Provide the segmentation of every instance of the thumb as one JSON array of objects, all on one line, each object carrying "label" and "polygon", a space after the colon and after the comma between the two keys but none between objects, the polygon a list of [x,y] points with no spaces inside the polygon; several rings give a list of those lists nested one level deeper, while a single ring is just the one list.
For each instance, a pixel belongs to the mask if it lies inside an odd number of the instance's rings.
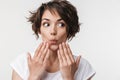
[{"label": "thumb", "polygon": [[31,56],[29,52],[28,51],[27,56],[28,64],[31,64]]},{"label": "thumb", "polygon": [[78,68],[80,61],[81,56],[79,55],[76,60],[76,64],[77,68]]}]

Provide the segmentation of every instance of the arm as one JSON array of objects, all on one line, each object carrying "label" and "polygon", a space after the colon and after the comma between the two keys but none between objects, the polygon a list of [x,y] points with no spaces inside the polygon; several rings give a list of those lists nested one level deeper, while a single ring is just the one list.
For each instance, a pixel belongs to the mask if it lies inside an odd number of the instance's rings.
[{"label": "arm", "polygon": [[87,79],[90,80],[91,80],[91,78]]},{"label": "arm", "polygon": [[91,77],[87,80],[91,80],[92,77]]},{"label": "arm", "polygon": [[92,78],[95,74],[91,76],[88,80],[91,80]]},{"label": "arm", "polygon": [[22,78],[18,75],[16,71],[13,70],[12,73],[12,80],[22,80]]}]

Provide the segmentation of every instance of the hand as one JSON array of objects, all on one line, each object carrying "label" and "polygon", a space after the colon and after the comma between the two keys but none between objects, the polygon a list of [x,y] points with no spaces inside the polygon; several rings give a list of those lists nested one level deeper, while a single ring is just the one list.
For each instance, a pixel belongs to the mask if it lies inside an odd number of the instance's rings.
[{"label": "hand", "polygon": [[28,65],[30,74],[29,75],[29,80],[34,80],[32,79],[36,80],[40,80],[47,66],[47,61],[49,57],[49,51],[48,47],[49,47],[48,43],[44,43],[46,42],[40,44],[40,45],[35,52],[35,54],[32,59],[30,53],[28,53]]},{"label": "hand", "polygon": [[60,70],[62,74],[63,79],[66,80],[74,80],[74,76],[79,64],[80,60],[80,55],[78,58],[77,56],[76,62],[74,59],[71,51],[69,45],[63,42],[62,44],[59,44],[58,57],[60,65]]}]

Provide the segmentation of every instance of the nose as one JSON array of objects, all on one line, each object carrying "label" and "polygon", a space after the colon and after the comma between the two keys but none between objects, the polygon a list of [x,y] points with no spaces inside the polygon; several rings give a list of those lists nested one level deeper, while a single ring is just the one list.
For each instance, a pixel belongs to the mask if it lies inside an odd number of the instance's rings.
[{"label": "nose", "polygon": [[57,33],[57,31],[55,26],[53,26],[52,28],[51,26],[50,35],[51,35],[55,36]]}]

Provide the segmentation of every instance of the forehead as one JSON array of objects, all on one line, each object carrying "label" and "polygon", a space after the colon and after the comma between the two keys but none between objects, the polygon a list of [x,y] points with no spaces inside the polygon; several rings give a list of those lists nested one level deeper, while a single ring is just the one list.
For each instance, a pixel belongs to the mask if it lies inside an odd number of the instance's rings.
[{"label": "forehead", "polygon": [[45,10],[42,16],[42,20],[43,18],[47,18],[50,19],[48,18],[52,19],[57,18],[55,19],[60,19],[61,18],[57,11],[55,10],[47,10],[49,9]]}]

